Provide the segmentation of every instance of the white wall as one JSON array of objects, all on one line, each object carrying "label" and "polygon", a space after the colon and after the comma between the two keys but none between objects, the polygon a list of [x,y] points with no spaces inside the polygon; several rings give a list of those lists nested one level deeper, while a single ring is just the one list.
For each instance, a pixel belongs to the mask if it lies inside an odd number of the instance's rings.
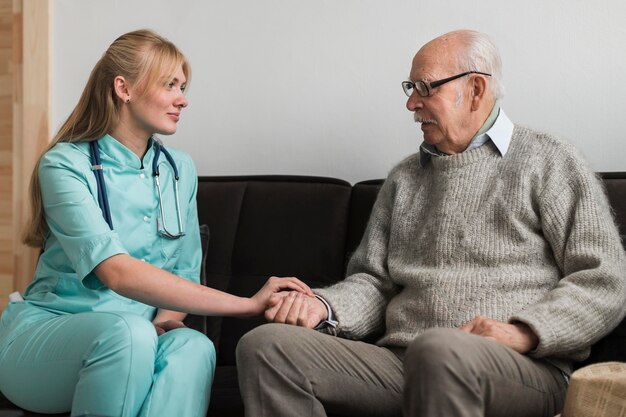
[{"label": "white wall", "polygon": [[395,163],[416,150],[422,135],[406,108],[400,82],[407,77],[413,55],[424,42],[451,29],[470,28],[489,33],[500,48],[503,59],[506,94],[503,105],[512,121],[556,134],[578,145],[596,171],[626,171],[626,3],[621,0],[527,0],[523,2],[448,0],[190,0],[178,2],[167,0],[55,0],[52,4],[52,127],[56,130],[72,109],[96,60],[119,34],[139,28],[152,28],[176,43],[191,61],[193,77],[189,94],[190,106],[184,111],[177,134],[166,139],[166,144],[191,152],[201,175],[296,174],[339,177],[352,182],[385,176]]}]

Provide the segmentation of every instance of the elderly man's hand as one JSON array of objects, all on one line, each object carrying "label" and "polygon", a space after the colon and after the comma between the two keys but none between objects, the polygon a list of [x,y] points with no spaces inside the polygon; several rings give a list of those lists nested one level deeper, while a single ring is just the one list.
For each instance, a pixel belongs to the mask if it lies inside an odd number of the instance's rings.
[{"label": "elderly man's hand", "polygon": [[281,292],[274,294],[270,300],[269,306],[265,313],[265,317],[268,321],[278,323],[284,323],[309,328],[315,328],[321,321],[326,319],[328,314],[326,307],[320,300],[315,297],[294,291],[288,292]]},{"label": "elderly man's hand", "polygon": [[485,337],[491,339],[507,346],[523,354],[532,350],[538,345],[538,337],[526,324],[520,323],[509,324],[494,320],[484,316],[478,316],[461,327],[460,330]]}]

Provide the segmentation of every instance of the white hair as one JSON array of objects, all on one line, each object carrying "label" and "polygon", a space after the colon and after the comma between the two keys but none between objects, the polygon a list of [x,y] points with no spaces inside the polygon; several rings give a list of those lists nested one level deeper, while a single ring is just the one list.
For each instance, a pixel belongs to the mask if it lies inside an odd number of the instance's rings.
[{"label": "white hair", "polygon": [[459,72],[472,71],[478,71],[490,74],[488,88],[496,100],[504,97],[504,87],[502,83],[502,65],[499,51],[488,35],[472,30],[460,30],[449,33],[443,36],[454,36],[458,38],[462,45],[459,54],[456,59]]}]

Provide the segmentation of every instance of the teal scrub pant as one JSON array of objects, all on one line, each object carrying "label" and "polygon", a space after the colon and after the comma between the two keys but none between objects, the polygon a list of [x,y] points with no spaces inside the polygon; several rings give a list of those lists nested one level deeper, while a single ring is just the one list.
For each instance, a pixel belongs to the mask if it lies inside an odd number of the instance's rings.
[{"label": "teal scrub pant", "polygon": [[130,313],[104,312],[91,312],[57,316],[36,322],[0,353],[0,389],[7,398],[20,407],[34,412],[49,413],[66,412],[71,409],[72,416],[89,415],[112,417],[205,416],[207,411],[216,358],[214,346],[208,338],[199,332],[185,328],[173,330],[158,337],[153,325],[148,319]]}]

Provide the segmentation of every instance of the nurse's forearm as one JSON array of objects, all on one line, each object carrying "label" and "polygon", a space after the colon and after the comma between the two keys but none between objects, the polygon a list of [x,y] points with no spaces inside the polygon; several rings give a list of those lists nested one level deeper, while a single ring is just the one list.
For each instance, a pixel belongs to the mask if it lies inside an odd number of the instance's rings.
[{"label": "nurse's forearm", "polygon": [[251,298],[240,297],[194,283],[127,255],[121,254],[110,257],[96,267],[94,272],[106,286],[120,295],[151,305],[164,309],[202,315],[247,316],[259,314],[263,311],[262,306],[258,306]]}]

